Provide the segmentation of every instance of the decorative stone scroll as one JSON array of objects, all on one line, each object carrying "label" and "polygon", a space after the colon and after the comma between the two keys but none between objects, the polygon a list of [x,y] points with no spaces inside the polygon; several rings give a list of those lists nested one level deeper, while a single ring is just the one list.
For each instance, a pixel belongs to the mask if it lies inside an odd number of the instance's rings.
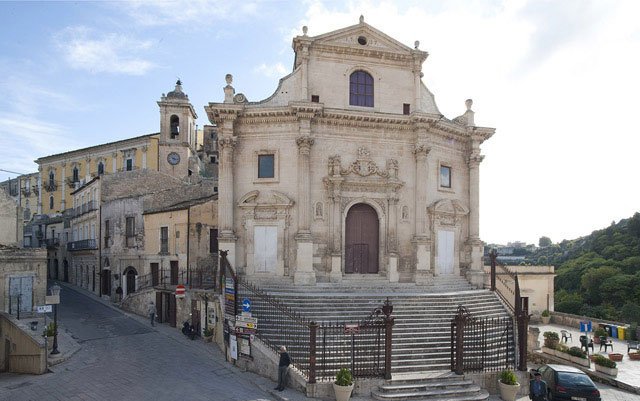
[{"label": "decorative stone scroll", "polygon": [[357,175],[361,177],[378,176],[382,178],[397,178],[398,172],[398,162],[394,159],[389,159],[384,170],[378,167],[376,163],[371,158],[370,153],[365,147],[360,147],[358,150],[358,155],[356,160],[349,165],[346,169],[342,169],[340,156],[333,156],[329,158],[329,172],[330,176],[338,176],[336,175],[346,176],[353,174]]}]

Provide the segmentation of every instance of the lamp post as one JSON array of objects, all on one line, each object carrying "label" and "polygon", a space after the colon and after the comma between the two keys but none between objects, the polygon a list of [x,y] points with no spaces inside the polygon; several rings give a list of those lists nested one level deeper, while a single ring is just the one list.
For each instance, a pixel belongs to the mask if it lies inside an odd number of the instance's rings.
[{"label": "lamp post", "polygon": [[53,345],[51,353],[53,355],[59,354],[60,352],[58,349],[58,334],[57,315],[57,311],[58,305],[60,301],[59,294],[60,296],[61,287],[55,283],[50,289],[51,293],[51,302],[54,306],[54,328],[55,328]]}]

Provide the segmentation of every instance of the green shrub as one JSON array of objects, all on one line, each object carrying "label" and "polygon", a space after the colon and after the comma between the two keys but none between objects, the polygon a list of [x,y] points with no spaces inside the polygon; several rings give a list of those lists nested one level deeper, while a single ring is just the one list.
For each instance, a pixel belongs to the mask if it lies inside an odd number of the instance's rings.
[{"label": "green shrub", "polygon": [[43,332],[43,336],[50,337],[56,336],[55,335],[56,331],[56,327],[54,323],[52,322],[48,325],[47,325]]},{"label": "green shrub", "polygon": [[349,369],[345,368],[341,368],[338,372],[336,376],[336,379],[335,384],[341,386],[349,386],[353,384],[353,378],[351,373]]},{"label": "green shrub", "polygon": [[605,329],[600,327],[598,327],[594,332],[594,336],[599,337],[603,336],[605,337],[609,336],[608,335]]},{"label": "green shrub", "polygon": [[609,368],[616,368],[617,366],[616,362],[610,360],[602,355],[596,354],[593,358],[594,363],[601,366]]},{"label": "green shrub", "polygon": [[545,309],[541,314],[542,317],[548,317],[550,316],[550,312],[549,311]]},{"label": "green shrub", "polygon": [[517,383],[517,377],[515,373],[511,370],[509,369],[504,369],[500,374],[500,382],[507,385],[516,385]]},{"label": "green shrub", "polygon": [[582,349],[576,346],[569,348],[567,352],[569,355],[585,359],[587,358],[587,356],[582,350]]},{"label": "green shrub", "polygon": [[637,340],[636,331],[637,333],[638,324],[636,323],[631,323],[629,328],[625,331],[625,339],[629,341],[635,341]]},{"label": "green shrub", "polygon": [[569,353],[569,347],[563,344],[557,344],[555,347],[555,349],[564,353]]},{"label": "green shrub", "polygon": [[559,334],[556,332],[550,331],[548,331],[543,333],[544,338],[547,339],[552,340],[559,341]]},{"label": "green shrub", "polygon": [[204,331],[204,336],[207,337],[211,336],[215,333],[214,332],[213,328],[209,327],[207,327]]}]

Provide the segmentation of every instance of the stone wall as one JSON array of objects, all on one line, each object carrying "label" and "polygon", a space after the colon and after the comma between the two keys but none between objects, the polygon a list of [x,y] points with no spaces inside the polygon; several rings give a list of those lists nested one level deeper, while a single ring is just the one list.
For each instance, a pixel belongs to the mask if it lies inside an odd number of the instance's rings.
[{"label": "stone wall", "polygon": [[44,305],[46,292],[47,274],[47,254],[45,249],[33,249],[11,248],[0,246],[0,311],[9,312],[9,283],[11,277],[33,277],[32,285],[33,293],[32,295],[33,305]]},{"label": "stone wall", "polygon": [[[33,332],[27,329],[25,321],[18,321],[6,313],[0,312],[0,371],[8,371],[13,373],[34,374],[44,374],[47,370],[46,363],[47,359],[44,339],[39,335],[40,331]],[[9,351],[5,349],[8,340],[10,346]],[[9,355],[9,361],[5,361],[5,355]]]},{"label": "stone wall", "polygon": [[5,191],[0,190],[0,228],[0,245],[15,246],[21,245],[22,241],[22,224],[18,224],[21,220],[21,209],[11,197],[7,195]]}]

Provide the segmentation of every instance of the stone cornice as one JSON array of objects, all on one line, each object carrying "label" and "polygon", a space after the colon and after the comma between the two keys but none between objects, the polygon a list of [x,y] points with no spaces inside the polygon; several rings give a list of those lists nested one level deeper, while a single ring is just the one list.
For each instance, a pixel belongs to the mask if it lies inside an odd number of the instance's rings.
[{"label": "stone cornice", "polygon": [[205,110],[209,119],[210,123],[215,124],[220,124],[224,121],[235,121],[243,112],[245,108],[245,104],[225,103],[209,103],[209,105],[205,106]]},{"label": "stone cornice", "polygon": [[[314,43],[311,47],[311,53],[324,53],[323,56],[333,56],[362,57],[373,58],[386,61],[393,62],[394,64],[413,65],[414,61],[414,55],[410,53],[403,54],[379,48],[355,47],[327,44],[318,44]],[[426,59],[426,51],[425,53],[424,59]]]}]

